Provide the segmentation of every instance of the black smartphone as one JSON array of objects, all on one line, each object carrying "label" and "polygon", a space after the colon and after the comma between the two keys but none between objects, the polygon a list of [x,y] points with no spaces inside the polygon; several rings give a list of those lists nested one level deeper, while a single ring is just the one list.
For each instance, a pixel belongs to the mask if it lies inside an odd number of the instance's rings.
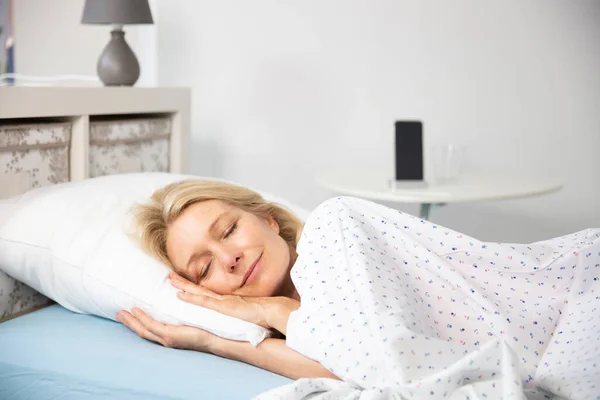
[{"label": "black smartphone", "polygon": [[395,177],[396,181],[423,181],[423,133],[422,128],[423,126],[421,121],[395,121]]}]

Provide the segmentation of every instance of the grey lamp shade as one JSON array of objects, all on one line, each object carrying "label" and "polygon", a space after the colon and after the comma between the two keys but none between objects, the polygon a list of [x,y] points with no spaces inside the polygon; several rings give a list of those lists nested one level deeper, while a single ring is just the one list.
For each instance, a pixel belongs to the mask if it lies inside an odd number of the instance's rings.
[{"label": "grey lamp shade", "polygon": [[82,20],[82,24],[114,24],[118,25],[135,24],[152,24],[153,22],[151,11],[149,5],[148,0],[86,0],[83,13]]}]

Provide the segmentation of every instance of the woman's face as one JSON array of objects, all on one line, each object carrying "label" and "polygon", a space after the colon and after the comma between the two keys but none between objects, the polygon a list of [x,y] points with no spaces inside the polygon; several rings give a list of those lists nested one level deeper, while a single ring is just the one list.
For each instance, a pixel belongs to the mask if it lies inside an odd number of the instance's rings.
[{"label": "woman's face", "polygon": [[233,294],[243,296],[259,296],[264,297],[276,295],[289,277],[288,272],[290,264],[290,248],[283,238],[279,236],[279,226],[273,218],[263,219],[219,200],[209,200],[191,205],[168,227],[166,248],[168,257],[176,272],[194,282],[219,294]]}]

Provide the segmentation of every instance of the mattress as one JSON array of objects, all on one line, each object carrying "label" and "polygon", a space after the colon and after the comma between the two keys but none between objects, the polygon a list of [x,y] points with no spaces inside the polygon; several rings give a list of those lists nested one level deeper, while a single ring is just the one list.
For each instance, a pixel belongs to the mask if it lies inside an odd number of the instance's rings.
[{"label": "mattress", "polygon": [[58,305],[54,305],[0,324],[0,399],[155,399],[249,399],[271,388],[290,383],[289,379],[243,363],[193,351],[169,349],[142,339],[122,325],[112,321],[92,316],[73,313]]}]

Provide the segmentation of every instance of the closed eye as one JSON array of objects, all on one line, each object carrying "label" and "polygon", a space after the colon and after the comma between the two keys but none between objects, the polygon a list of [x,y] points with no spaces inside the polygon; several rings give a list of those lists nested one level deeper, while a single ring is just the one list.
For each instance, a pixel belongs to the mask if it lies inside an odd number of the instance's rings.
[{"label": "closed eye", "polygon": [[202,272],[200,276],[198,277],[197,282],[198,283],[202,280],[207,276],[211,266],[212,262],[212,259],[205,267]]},{"label": "closed eye", "polygon": [[224,236],[224,238],[226,238],[230,236],[236,230],[237,226],[237,222],[231,225],[231,226],[226,232]]},{"label": "closed eye", "polygon": [[[198,283],[205,278],[208,274],[209,273],[212,262],[212,260],[203,268],[202,272],[196,281]],[[234,233],[237,228],[237,222],[234,222],[225,233],[223,237],[224,239],[229,237],[230,235]]]}]

